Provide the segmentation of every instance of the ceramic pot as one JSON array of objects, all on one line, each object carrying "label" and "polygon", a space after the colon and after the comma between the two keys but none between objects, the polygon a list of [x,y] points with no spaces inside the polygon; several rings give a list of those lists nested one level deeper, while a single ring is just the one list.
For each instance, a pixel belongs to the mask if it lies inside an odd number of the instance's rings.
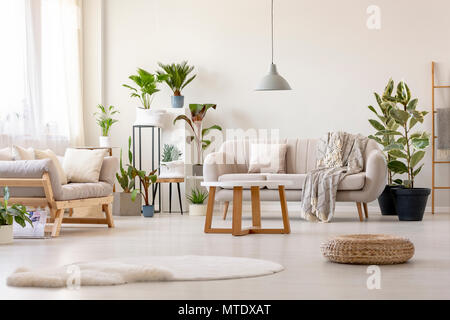
[{"label": "ceramic pot", "polygon": [[395,207],[393,193],[392,195],[392,190],[396,188],[403,188],[403,186],[396,186],[386,185],[386,186],[382,194],[379,196],[378,201],[382,215],[388,216],[390,215],[392,216],[397,214]]},{"label": "ceramic pot", "polygon": [[3,244],[9,244],[13,242],[13,226],[11,225],[0,225],[0,245]]},{"label": "ceramic pot", "polygon": [[101,147],[108,148],[106,147],[111,147],[111,141],[109,136],[100,136],[99,139],[99,146]]},{"label": "ceramic pot", "polygon": [[427,202],[431,189],[427,188],[405,188],[401,189],[397,188],[392,190],[392,193],[394,197],[394,202],[398,216],[400,221],[421,221],[423,218]]},{"label": "ceramic pot", "polygon": [[154,215],[154,205],[145,205],[143,206],[142,207],[142,213],[144,217],[153,217]]},{"label": "ceramic pot", "polygon": [[182,108],[184,105],[184,96],[172,96],[171,99],[171,103],[173,108]]},{"label": "ceramic pot", "polygon": [[134,124],[135,125],[149,125],[162,128],[164,127],[164,125],[166,114],[166,110],[159,110],[147,109],[139,108],[140,107],[136,108],[136,120]]},{"label": "ceramic pot", "polygon": [[161,162],[159,178],[180,178],[184,177],[184,161],[182,160],[175,160],[177,161],[165,162]]},{"label": "ceramic pot", "polygon": [[115,192],[114,194],[113,211],[113,215],[120,216],[140,216],[141,214],[142,202],[142,198],[140,194],[137,194],[135,201],[131,201],[131,193],[119,192]]},{"label": "ceramic pot", "polygon": [[206,204],[190,204],[189,207],[189,215],[192,216],[206,216],[207,206]]}]

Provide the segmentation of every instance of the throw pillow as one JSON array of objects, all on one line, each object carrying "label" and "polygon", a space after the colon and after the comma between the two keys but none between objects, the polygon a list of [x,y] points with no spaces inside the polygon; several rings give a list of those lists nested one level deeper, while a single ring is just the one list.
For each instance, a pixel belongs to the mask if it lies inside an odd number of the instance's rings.
[{"label": "throw pillow", "polygon": [[19,146],[13,145],[12,148],[12,152],[14,160],[35,160],[35,158],[34,149],[30,147],[30,148],[25,149],[25,148]]},{"label": "throw pillow", "polygon": [[67,176],[68,181],[71,182],[85,183],[92,182],[98,182],[103,160],[106,155],[106,150],[94,150],[76,149],[68,148],[65,154],[63,164],[63,168]]},{"label": "throw pillow", "polygon": [[250,149],[249,173],[286,173],[286,160],[287,144],[251,144]]},{"label": "throw pillow", "polygon": [[51,159],[58,172],[60,183],[63,185],[67,184],[67,177],[65,173],[61,164],[56,155],[52,150],[48,149],[46,150],[35,150],[35,158],[38,159]]},{"label": "throw pillow", "polygon": [[13,160],[13,156],[12,153],[11,148],[7,147],[7,148],[0,149],[0,161],[11,161]]}]

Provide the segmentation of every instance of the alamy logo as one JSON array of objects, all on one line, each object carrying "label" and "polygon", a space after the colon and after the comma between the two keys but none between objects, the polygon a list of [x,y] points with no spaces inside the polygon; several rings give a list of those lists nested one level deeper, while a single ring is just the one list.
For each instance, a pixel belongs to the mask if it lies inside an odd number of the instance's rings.
[{"label": "alamy logo", "polygon": [[366,273],[371,275],[367,278],[366,284],[368,289],[371,290],[377,289],[377,290],[381,289],[381,270],[379,266],[375,265],[372,265],[367,268]]},{"label": "alamy logo", "polygon": [[381,10],[379,6],[375,5],[370,5],[367,9],[366,11],[369,16],[366,24],[368,29],[371,30],[380,30],[381,28]]}]

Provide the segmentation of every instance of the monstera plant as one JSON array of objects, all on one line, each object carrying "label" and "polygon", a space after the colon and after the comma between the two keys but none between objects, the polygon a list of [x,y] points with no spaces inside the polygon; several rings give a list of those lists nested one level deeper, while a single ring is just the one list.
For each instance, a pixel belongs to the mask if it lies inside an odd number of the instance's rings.
[{"label": "monstera plant", "polygon": [[418,110],[418,99],[411,96],[411,92],[407,84],[403,80],[398,84],[395,91],[394,81],[391,79],[388,84],[382,98],[380,107],[384,110],[383,115],[379,120],[387,120],[383,124],[375,120],[371,120],[371,124],[378,130],[376,140],[384,145],[384,150],[388,156],[388,167],[391,173],[401,175],[405,178],[404,179],[396,178],[393,182],[404,187],[391,189],[394,199],[394,203],[400,220],[422,220],[430,189],[426,188],[415,188],[415,178],[421,171],[424,165],[421,162],[426,154],[425,149],[429,146],[430,140],[429,134],[425,131],[415,130],[417,125],[424,123],[424,118],[429,112]]}]

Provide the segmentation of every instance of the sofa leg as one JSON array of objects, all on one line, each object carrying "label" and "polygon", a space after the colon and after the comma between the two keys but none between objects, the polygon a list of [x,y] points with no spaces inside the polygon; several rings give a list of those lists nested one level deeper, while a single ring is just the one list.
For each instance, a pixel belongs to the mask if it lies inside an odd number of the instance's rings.
[{"label": "sofa leg", "polygon": [[225,201],[227,202],[224,202],[224,207],[223,216],[223,220],[226,220],[228,208],[229,206],[229,201]]},{"label": "sofa leg", "polygon": [[358,211],[359,218],[362,223],[364,220],[363,218],[362,207],[361,203],[357,202],[356,203]]},{"label": "sofa leg", "polygon": [[59,236],[62,222],[64,213],[64,210],[62,209],[57,209],[55,213],[55,217],[53,223],[51,236],[53,237],[57,237]]},{"label": "sofa leg", "polygon": [[103,204],[102,207],[102,209],[105,214],[106,219],[108,227],[110,228],[114,228],[115,227],[113,218],[110,206],[109,204]]},{"label": "sofa leg", "polygon": [[367,203],[363,203],[364,212],[365,214],[365,218],[368,219],[368,207]]}]

